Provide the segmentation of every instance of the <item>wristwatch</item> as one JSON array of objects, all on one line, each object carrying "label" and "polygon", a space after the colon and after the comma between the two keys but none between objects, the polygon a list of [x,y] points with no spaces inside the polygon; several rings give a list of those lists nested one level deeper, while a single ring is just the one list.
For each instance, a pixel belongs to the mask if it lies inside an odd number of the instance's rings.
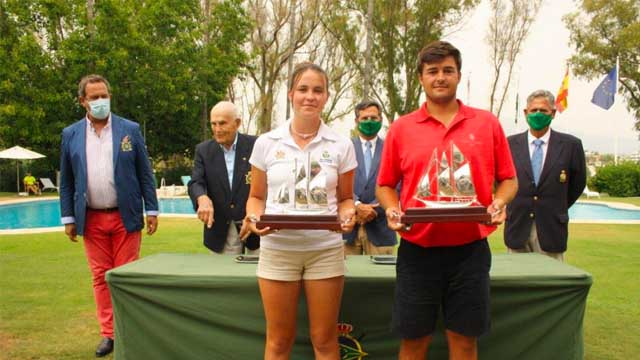
[{"label": "wristwatch", "polygon": [[356,207],[362,203],[361,201],[357,200],[354,202],[354,206]]},{"label": "wristwatch", "polygon": [[258,218],[255,214],[248,214],[245,218],[245,220],[247,220],[252,223],[256,223],[260,220]]}]

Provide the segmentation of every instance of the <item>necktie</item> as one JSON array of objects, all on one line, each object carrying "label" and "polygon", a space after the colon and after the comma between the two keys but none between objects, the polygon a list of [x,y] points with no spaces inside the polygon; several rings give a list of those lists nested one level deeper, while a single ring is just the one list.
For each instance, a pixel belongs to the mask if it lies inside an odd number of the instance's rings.
[{"label": "necktie", "polygon": [[369,176],[371,167],[372,159],[372,145],[370,141],[367,141],[365,144],[366,149],[364,155],[365,172],[367,179]]},{"label": "necktie", "polygon": [[537,139],[533,141],[535,148],[531,158],[531,162],[535,185],[537,186],[538,184],[542,168],[543,153],[542,146],[544,144],[544,140]]}]

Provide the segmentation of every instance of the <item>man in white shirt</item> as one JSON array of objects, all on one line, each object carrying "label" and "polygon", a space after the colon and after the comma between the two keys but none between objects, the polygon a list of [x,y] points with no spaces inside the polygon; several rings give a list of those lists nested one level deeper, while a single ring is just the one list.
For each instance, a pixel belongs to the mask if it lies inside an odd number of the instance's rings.
[{"label": "man in white shirt", "polygon": [[86,110],[86,116],[62,131],[60,199],[62,222],[65,226],[65,233],[71,241],[77,241],[77,235],[83,236],[85,250],[93,277],[93,285],[102,339],[95,352],[96,357],[103,357],[113,351],[114,342],[113,315],[110,292],[105,281],[105,273],[114,268],[136,260],[139,256],[141,240],[141,231],[144,226],[143,205],[147,215],[146,220],[147,234],[152,235],[157,229],[158,202],[156,196],[154,179],[144,141],[138,124],[111,113],[110,106],[111,93],[108,81],[100,75],[87,75],[79,83],[79,102]]}]

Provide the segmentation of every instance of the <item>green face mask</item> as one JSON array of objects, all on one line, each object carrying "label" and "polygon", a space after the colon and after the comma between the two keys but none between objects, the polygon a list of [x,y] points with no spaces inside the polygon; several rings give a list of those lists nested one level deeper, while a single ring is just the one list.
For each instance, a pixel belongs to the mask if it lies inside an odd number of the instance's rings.
[{"label": "green face mask", "polygon": [[552,116],[541,112],[536,112],[534,113],[529,113],[527,116],[527,121],[530,127],[535,130],[541,130],[548,126],[552,120]]},{"label": "green face mask", "polygon": [[373,136],[377,134],[381,128],[382,124],[382,121],[372,120],[372,118],[365,118],[364,120],[359,122],[358,125],[358,130],[365,136],[370,137],[368,136]]}]

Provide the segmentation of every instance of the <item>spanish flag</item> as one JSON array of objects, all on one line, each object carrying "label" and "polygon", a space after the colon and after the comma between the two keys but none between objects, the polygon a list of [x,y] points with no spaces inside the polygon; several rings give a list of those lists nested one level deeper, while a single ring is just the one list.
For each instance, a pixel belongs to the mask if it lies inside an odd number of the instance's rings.
[{"label": "spanish flag", "polygon": [[567,66],[565,75],[563,79],[557,95],[555,103],[557,109],[561,114],[568,106],[568,96],[569,74],[569,70]]}]

